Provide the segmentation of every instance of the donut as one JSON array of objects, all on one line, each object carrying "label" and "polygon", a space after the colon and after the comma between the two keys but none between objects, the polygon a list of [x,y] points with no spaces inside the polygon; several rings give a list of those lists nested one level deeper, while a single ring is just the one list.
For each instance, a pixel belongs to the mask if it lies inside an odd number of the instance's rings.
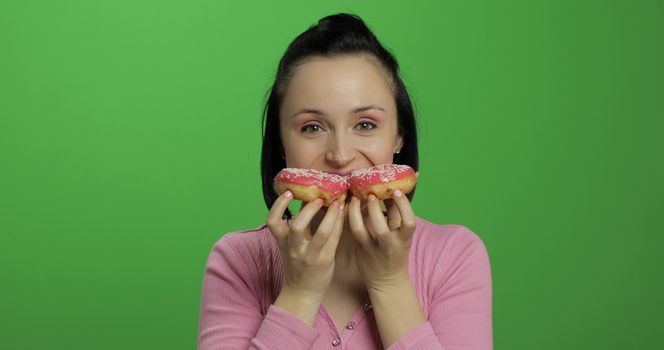
[{"label": "donut", "polygon": [[419,173],[407,165],[391,164],[385,164],[356,170],[349,174],[347,180],[350,186],[350,192],[361,200],[366,201],[371,192],[380,200],[384,200],[392,197],[392,193],[397,189],[401,190],[404,194],[412,191],[415,186]]},{"label": "donut", "polygon": [[323,206],[329,206],[336,200],[342,202],[345,200],[349,185],[344,176],[329,173],[313,169],[291,168],[284,168],[275,176],[274,181],[275,190],[279,196],[289,189],[294,194],[294,198],[307,202],[313,201],[317,198],[323,198]]}]

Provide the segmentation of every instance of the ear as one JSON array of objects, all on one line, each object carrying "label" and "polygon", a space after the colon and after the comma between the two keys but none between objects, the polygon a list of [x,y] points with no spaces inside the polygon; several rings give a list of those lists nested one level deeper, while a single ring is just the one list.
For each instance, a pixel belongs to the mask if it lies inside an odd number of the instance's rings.
[{"label": "ear", "polygon": [[400,133],[399,135],[398,133],[397,138],[395,148],[393,153],[399,153],[401,149],[403,146],[403,138]]}]

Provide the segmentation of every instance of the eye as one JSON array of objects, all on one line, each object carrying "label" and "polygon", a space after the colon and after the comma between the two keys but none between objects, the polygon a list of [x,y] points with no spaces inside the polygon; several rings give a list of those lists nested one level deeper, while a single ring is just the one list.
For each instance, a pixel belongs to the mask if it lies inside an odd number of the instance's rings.
[{"label": "eye", "polygon": [[358,123],[356,127],[363,131],[375,129],[376,128],[376,124],[372,122],[368,121],[362,121]]},{"label": "eye", "polygon": [[315,133],[319,132],[323,130],[321,126],[318,124],[309,124],[302,126],[302,127],[300,131],[304,133]]}]

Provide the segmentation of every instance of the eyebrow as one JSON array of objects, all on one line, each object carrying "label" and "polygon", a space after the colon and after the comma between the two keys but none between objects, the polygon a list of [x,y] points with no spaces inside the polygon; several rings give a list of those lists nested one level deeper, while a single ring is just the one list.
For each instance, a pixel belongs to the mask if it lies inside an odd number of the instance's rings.
[{"label": "eyebrow", "polygon": [[[384,112],[385,112],[385,109],[381,107],[374,105],[366,105],[368,106],[364,106],[358,107],[352,110],[353,115],[354,114],[374,109],[380,110]],[[291,118],[303,113],[310,113],[325,116],[326,114],[320,110],[308,108],[304,108],[297,112],[292,115]]]}]

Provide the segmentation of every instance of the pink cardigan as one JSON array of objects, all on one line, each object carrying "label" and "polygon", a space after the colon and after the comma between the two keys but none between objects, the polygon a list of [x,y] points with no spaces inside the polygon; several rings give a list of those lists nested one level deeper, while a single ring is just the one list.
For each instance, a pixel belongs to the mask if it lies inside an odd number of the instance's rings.
[{"label": "pink cardigan", "polygon": [[[342,331],[338,332],[330,315],[322,303],[313,327],[284,310],[272,305],[279,294],[283,271],[278,246],[265,225],[253,230],[225,234],[214,245],[207,260],[202,290],[198,342],[198,350],[235,349],[383,349],[369,298],[355,313]],[[409,255],[409,274],[427,321],[411,329],[387,350],[407,349],[488,350],[493,349],[491,272],[487,250],[483,242],[477,235],[463,225],[436,225],[418,217]]]}]

